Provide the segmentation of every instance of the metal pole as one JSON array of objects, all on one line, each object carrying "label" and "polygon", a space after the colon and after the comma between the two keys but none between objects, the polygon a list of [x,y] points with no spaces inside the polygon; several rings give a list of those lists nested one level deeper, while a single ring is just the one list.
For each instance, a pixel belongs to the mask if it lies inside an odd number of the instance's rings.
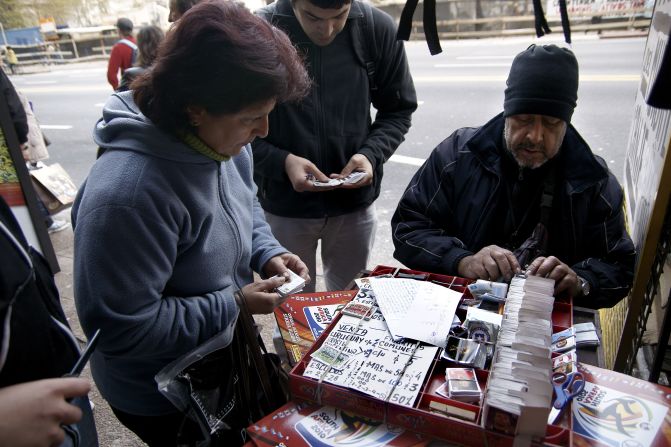
[{"label": "metal pole", "polygon": [[2,35],[3,41],[3,43],[6,47],[7,43],[7,39],[6,37],[4,28],[1,22],[0,23],[0,32]]}]

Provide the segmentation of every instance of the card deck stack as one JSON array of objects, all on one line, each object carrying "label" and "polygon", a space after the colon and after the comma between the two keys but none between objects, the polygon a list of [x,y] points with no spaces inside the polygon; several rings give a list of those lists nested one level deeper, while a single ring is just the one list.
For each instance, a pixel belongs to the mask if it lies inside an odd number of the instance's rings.
[{"label": "card deck stack", "polygon": [[470,368],[446,368],[446,382],[436,390],[436,393],[444,397],[465,402],[478,402],[481,398],[481,391],[474,369]]},{"label": "card deck stack", "polygon": [[288,270],[290,276],[289,280],[276,289],[277,293],[279,293],[282,297],[290,295],[302,291],[305,286],[305,280],[301,277],[292,271]]},{"label": "card deck stack", "polygon": [[594,346],[598,346],[600,342],[596,329],[593,323],[589,322],[590,323],[580,323],[552,335],[552,348],[553,352],[566,352],[577,347]]}]

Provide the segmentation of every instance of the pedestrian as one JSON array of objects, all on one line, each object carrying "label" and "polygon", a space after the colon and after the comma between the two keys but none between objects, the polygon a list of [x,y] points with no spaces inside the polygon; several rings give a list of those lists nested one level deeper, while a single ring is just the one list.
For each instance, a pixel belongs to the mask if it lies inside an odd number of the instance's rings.
[{"label": "pedestrian", "polygon": [[[22,154],[29,170],[41,169],[44,165],[41,161],[50,157],[47,148],[49,143],[43,134],[33,110],[32,105],[24,95],[19,92],[17,92],[26,115],[28,126],[28,132],[26,144],[22,146]],[[71,225],[66,220],[60,219],[54,219],[49,212],[48,208],[38,194],[38,205],[43,216],[47,231],[51,234],[67,229]]]},{"label": "pedestrian", "polygon": [[[253,141],[255,172],[259,198],[275,237],[287,248],[301,257],[313,272],[316,267],[316,249],[320,241],[325,283],[328,290],[342,290],[367,264],[372,247],[377,223],[374,201],[379,196],[384,164],[399,146],[411,124],[411,116],[417,106],[416,95],[402,42],[396,40],[396,27],[392,18],[376,8],[357,0],[278,0],[256,12],[287,33],[304,57],[313,83],[312,91],[302,102],[279,105],[271,114],[268,137]],[[337,186],[320,186],[314,183],[344,178],[353,173],[362,176],[358,181]],[[371,103],[376,109],[375,119],[371,117]],[[313,284],[304,291],[315,291]]]},{"label": "pedestrian", "polygon": [[88,380],[76,377],[64,378],[79,358],[79,345],[70,329],[62,309],[53,276],[48,264],[38,251],[30,247],[12,211],[0,195],[0,252],[3,258],[0,267],[0,358],[0,444],[15,447],[29,446],[94,447],[98,445],[96,430],[88,396],[90,385]]},{"label": "pedestrian", "polygon": [[19,63],[18,58],[15,52],[11,46],[7,46],[6,49],[6,55],[7,63],[9,67],[12,74],[17,74],[18,72],[18,65]]},{"label": "pedestrian", "polygon": [[[86,334],[101,328],[99,345],[90,362],[96,385],[120,421],[150,446],[169,446],[193,441],[195,421],[189,420],[159,392],[154,377],[162,368],[208,340],[234,326],[239,311],[233,294],[241,289],[251,313],[269,313],[282,301],[274,289],[284,283],[288,268],[309,281],[307,266],[274,239],[256,197],[250,141],[267,133],[268,115],[277,102],[299,98],[306,93],[310,81],[300,58],[289,39],[235,1],[217,0],[194,5],[167,36],[153,68],[134,82],[133,90],[111,95],[94,130],[94,142],[105,149],[79,191],[72,209],[74,233],[74,292],[79,319]],[[241,444],[240,427],[231,428],[231,445]],[[254,279],[253,271],[268,279]]]},{"label": "pedestrian", "polygon": [[134,66],[129,68],[123,73],[120,84],[117,91],[124,91],[129,89],[132,81],[138,76],[146,71],[153,63],[157,55],[159,46],[165,36],[163,30],[156,26],[145,26],[138,31],[137,40],[138,54]]},{"label": "pedestrian", "polygon": [[628,294],[632,283],[636,252],[625,226],[622,188],[603,159],[595,155],[570,121],[577,101],[579,73],[577,60],[570,50],[553,45],[533,45],[515,57],[509,73],[502,112],[480,127],[461,128],[438,145],[410,182],[391,221],[395,258],[414,269],[475,279],[508,280],[519,271],[555,279],[555,294],[573,296],[575,305],[593,308],[611,307]]},{"label": "pedestrian", "polygon": [[118,89],[119,81],[118,75],[120,71],[122,76],[125,70],[133,66],[137,52],[137,47],[135,39],[133,36],[133,22],[127,18],[119,18],[116,23],[118,33],[120,40],[113,46],[108,63],[107,74],[107,80],[114,90]]}]

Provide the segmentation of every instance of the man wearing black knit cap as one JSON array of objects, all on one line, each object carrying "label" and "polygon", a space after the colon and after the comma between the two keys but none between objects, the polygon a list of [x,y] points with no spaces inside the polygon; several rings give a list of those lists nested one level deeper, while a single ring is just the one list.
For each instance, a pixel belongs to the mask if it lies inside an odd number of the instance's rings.
[{"label": "man wearing black knit cap", "polygon": [[512,64],[505,92],[504,111],[479,128],[461,128],[437,146],[411,181],[402,198],[392,219],[392,232],[396,258],[413,269],[479,279],[508,280],[516,273],[523,272],[555,279],[555,295],[573,295],[576,305],[597,308],[613,306],[629,292],[633,276],[636,251],[624,225],[622,188],[603,160],[595,155],[570,122],[577,101],[578,81],[578,62],[570,50],[552,45],[533,45],[516,56]]}]

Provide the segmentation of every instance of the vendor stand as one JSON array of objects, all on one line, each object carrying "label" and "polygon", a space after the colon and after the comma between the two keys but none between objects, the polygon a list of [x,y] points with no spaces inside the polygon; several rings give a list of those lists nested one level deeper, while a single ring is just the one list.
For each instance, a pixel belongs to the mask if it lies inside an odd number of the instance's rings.
[{"label": "vendor stand", "polygon": [[[500,424],[494,429],[491,419],[487,425],[483,423],[482,401],[469,402],[445,397],[438,390],[445,383],[446,369],[459,366],[433,352],[427,344],[424,350],[430,358],[425,360],[413,350],[411,357],[415,366],[427,365],[424,377],[417,374],[415,386],[421,387],[412,402],[403,402],[403,393],[391,393],[385,398],[370,391],[368,385],[360,383],[354,387],[364,392],[329,383],[321,375],[319,380],[305,376],[312,360],[332,331],[344,328],[340,320],[348,316],[338,315],[290,374],[290,384],[295,402],[307,402],[298,405],[291,403],[250,427],[248,431],[255,445],[430,445],[441,440],[449,445],[519,445],[520,437],[510,436],[515,431],[502,430]],[[544,430],[544,438],[537,437],[529,441],[539,445],[611,445],[620,446],[671,445],[671,429],[667,420],[667,412],[671,390],[594,366],[585,362],[599,363],[599,349],[584,349],[577,350],[578,360],[574,371],[585,377],[584,391],[579,392],[561,416]],[[462,293],[466,301],[473,298],[467,288],[470,280],[378,266],[370,274],[374,276],[387,275],[407,277],[437,283]],[[557,301],[552,310],[552,334],[574,326],[573,311],[570,301]],[[488,369],[474,369],[479,388],[485,390],[490,374]],[[355,343],[366,343],[365,338],[356,336],[350,348],[365,349]],[[578,310],[583,319],[589,319],[589,312]],[[529,413],[540,418],[543,409]],[[380,365],[373,363],[365,366],[382,369]]]}]

